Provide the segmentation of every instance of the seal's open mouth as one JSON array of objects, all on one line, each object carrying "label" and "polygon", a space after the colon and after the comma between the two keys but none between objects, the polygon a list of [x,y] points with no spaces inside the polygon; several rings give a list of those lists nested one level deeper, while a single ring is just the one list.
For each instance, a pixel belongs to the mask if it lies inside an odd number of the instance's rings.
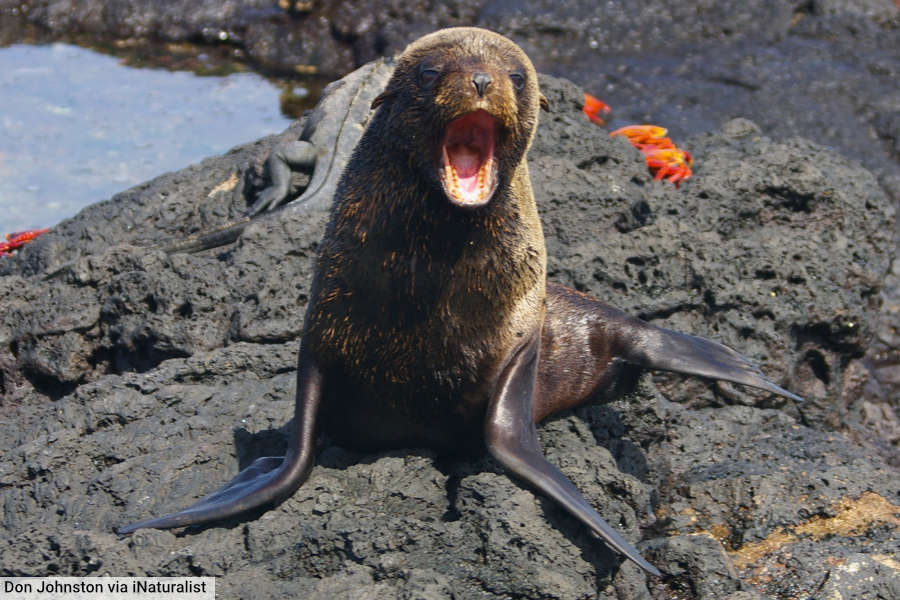
[{"label": "seal's open mouth", "polygon": [[440,172],[440,179],[447,197],[455,204],[466,207],[476,207],[486,204],[491,198],[497,186],[497,167],[494,154],[495,139],[497,130],[497,120],[484,110],[477,110],[456,119],[447,126],[442,145],[442,162]]}]

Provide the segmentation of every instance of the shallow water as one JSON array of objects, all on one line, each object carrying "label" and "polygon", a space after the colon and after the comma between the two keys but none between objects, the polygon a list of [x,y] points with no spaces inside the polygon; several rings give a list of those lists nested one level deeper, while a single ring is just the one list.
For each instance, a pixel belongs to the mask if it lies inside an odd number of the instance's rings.
[{"label": "shallow water", "polygon": [[290,121],[279,113],[279,89],[257,74],[241,73],[220,77],[201,77],[191,73],[121,66],[116,58],[71,45],[57,43],[43,46],[19,45],[0,48],[0,233],[50,226],[78,212],[82,207],[166,172],[174,170],[268,134],[283,131]]}]

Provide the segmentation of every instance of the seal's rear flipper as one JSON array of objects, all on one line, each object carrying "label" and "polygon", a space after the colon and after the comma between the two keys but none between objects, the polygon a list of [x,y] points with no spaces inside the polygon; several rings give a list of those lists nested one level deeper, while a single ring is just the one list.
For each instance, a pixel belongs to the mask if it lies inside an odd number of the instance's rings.
[{"label": "seal's rear flipper", "polygon": [[639,331],[631,331],[634,340],[625,356],[625,361],[650,369],[665,370],[734,382],[765,390],[796,401],[803,402],[801,397],[777,385],[767,377],[748,359],[732,349],[717,342],[704,338],[681,333],[634,319],[628,326]]},{"label": "seal's rear flipper", "polygon": [[557,502],[570,513],[587,525],[607,543],[650,574],[661,577],[661,573],[617,532],[608,525],[581,494],[571,481],[544,457],[540,448],[533,419],[532,405],[538,361],[539,334],[532,334],[532,339],[518,351],[503,371],[489,406],[485,426],[485,440],[490,453],[509,470]]},{"label": "seal's rear flipper", "polygon": [[[762,389],[796,401],[803,401],[800,397],[769,380],[748,358],[717,342],[663,328],[631,316],[588,295],[558,284],[547,282],[547,312],[544,335],[547,343],[542,348],[542,361],[547,365],[541,369],[542,383],[550,392],[543,405],[539,404],[538,420],[562,408],[569,408],[580,403],[577,395],[608,392],[620,374],[615,367],[624,363],[647,369],[664,370],[729,381]],[[577,377],[561,376],[558,367],[561,363],[566,365],[570,372],[588,374],[583,379],[600,387],[592,390],[572,383]],[[567,393],[577,396],[571,401],[564,398]]]},{"label": "seal's rear flipper", "polygon": [[282,500],[295,491],[307,478],[313,465],[315,442],[315,420],[322,393],[323,378],[321,372],[312,360],[305,358],[301,350],[301,364],[298,370],[298,378],[295,413],[285,457],[266,457],[258,459],[223,487],[182,511],[130,524],[118,529],[119,534],[129,534],[141,528],[164,529],[209,523],[231,517],[252,509]]}]

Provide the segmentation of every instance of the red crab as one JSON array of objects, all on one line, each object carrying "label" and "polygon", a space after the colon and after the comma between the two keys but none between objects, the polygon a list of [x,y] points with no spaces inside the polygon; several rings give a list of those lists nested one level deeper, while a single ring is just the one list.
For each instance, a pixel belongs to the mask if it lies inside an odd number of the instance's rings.
[{"label": "red crab", "polygon": [[6,242],[0,242],[0,256],[12,255],[15,250],[17,250],[37,237],[49,231],[49,228],[38,229],[16,232],[5,235]]},{"label": "red crab", "polygon": [[[665,128],[653,125],[630,125],[611,132],[611,136],[623,135],[644,154],[646,164],[656,180],[665,179],[678,187],[682,181],[692,176],[692,158],[690,153],[677,147],[670,138],[666,137],[667,132]],[[601,115],[607,115],[612,111],[608,105],[589,94],[585,93],[583,111],[590,120],[600,126],[606,123]]]},{"label": "red crab", "polygon": [[677,188],[682,180],[689,179],[692,175],[691,166],[693,161],[690,153],[677,147],[670,138],[666,137],[667,129],[652,125],[630,125],[611,132],[611,136],[622,135],[626,136],[632,144],[643,152],[648,167],[654,175],[655,180],[665,179],[675,184]]},{"label": "red crab", "polygon": [[675,147],[670,148],[642,148],[648,168],[654,173],[654,180],[665,179],[670,182],[674,183],[677,188],[682,180],[689,178],[692,174],[691,168],[692,158],[689,152]]},{"label": "red crab", "polygon": [[582,110],[589,119],[596,124],[601,126],[605,125],[605,121],[601,115],[605,116],[610,114],[611,108],[605,103],[593,96],[585,92],[584,97],[584,105]]},{"label": "red crab", "polygon": [[667,129],[659,126],[651,125],[629,125],[616,130],[610,133],[611,136],[624,135],[634,146],[639,148],[643,145],[651,145],[655,147],[673,147],[674,145],[668,137],[666,137]]}]

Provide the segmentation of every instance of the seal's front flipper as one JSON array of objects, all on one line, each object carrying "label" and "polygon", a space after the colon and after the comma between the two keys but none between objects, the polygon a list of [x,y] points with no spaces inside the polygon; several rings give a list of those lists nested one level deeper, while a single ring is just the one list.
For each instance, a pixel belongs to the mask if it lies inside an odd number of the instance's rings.
[{"label": "seal's front flipper", "polygon": [[223,519],[237,514],[243,511],[272,500],[264,499],[257,503],[254,494],[266,494],[265,490],[277,485],[275,478],[279,473],[278,468],[284,461],[284,457],[265,457],[256,460],[227,484],[215,492],[203,498],[193,505],[181,511],[127,525],[118,529],[118,534],[128,534],[142,528],[165,529],[205,523]]},{"label": "seal's front flipper", "polygon": [[301,363],[299,368],[294,419],[292,423],[286,457],[266,457],[258,459],[223,487],[182,511],[127,525],[117,530],[121,534],[129,534],[140,528],[151,528],[162,529],[203,524],[231,517],[252,509],[284,499],[295,491],[306,479],[313,465],[315,442],[315,421],[322,394],[323,377],[317,365],[301,353]]},{"label": "seal's front flipper", "polygon": [[640,555],[638,551],[604,521],[570,481],[544,457],[540,448],[533,419],[532,405],[538,361],[539,334],[533,334],[531,340],[518,351],[504,370],[489,405],[485,427],[485,440],[490,453],[505,467],[554,500],[587,525],[610,545],[652,575],[661,576],[660,572]]},{"label": "seal's front flipper", "polygon": [[624,357],[626,361],[650,369],[665,370],[734,382],[765,390],[802,403],[802,398],[776,384],[763,374],[750,360],[728,347],[711,340],[678,332],[633,319],[628,326],[632,330],[626,333],[632,340]]}]

